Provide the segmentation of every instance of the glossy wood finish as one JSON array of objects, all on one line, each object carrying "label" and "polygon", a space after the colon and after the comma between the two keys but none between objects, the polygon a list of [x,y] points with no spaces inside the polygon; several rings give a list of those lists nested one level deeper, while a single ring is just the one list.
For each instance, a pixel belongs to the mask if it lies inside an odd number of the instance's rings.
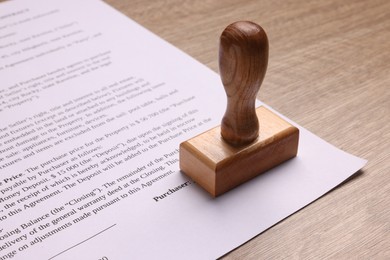
[{"label": "glossy wood finish", "polygon": [[248,20],[258,23],[266,30],[270,46],[268,70],[258,97],[263,101],[327,141],[348,152],[369,160],[367,166],[353,178],[318,200],[253,239],[224,257],[226,259],[390,259],[390,224],[389,220],[390,210],[390,139],[390,53],[389,49],[390,33],[390,1],[386,0],[296,0],[292,1],[284,0],[227,0],[223,1],[209,0],[158,0],[152,1],[130,0],[105,0],[110,4],[139,23],[217,72],[218,64],[218,40],[223,29],[233,21]]},{"label": "glossy wood finish", "polygon": [[[297,155],[299,136],[299,130],[286,122],[264,107],[255,109],[256,97],[265,75],[268,61],[268,39],[263,29],[255,23],[246,21],[240,21],[229,25],[223,32],[220,38],[219,61],[220,74],[227,97],[227,108],[222,120],[221,126],[217,127],[180,144],[179,158],[181,170],[214,197],[219,196],[270,169]],[[261,124],[261,129],[259,135],[259,120]]]},{"label": "glossy wood finish", "polygon": [[240,146],[248,144],[254,141],[259,136],[259,124],[255,110],[255,103],[257,95],[266,72],[268,61],[268,40],[263,28],[253,22],[245,21],[240,21],[229,25],[223,32],[220,38],[219,59],[219,68],[220,74],[227,96],[227,106],[226,111],[221,123],[221,134],[225,141],[234,146]]},{"label": "glossy wood finish", "polygon": [[221,129],[219,126],[192,138],[180,144],[180,169],[214,197],[221,195],[226,192],[272,168],[296,156],[298,148],[299,136],[299,130],[266,108],[262,106],[255,110],[256,116],[261,123],[262,128],[258,137],[255,141],[247,145],[237,146],[233,146],[229,144],[222,138],[220,133]]},{"label": "glossy wood finish", "polygon": [[390,53],[389,49],[390,33],[390,0],[296,0],[292,1],[256,0],[227,0],[223,1],[209,0],[156,0],[152,1],[130,0],[104,0],[109,4],[212,69],[218,72],[218,39],[225,26],[237,20],[250,20],[262,25],[267,32],[270,45],[270,56],[267,74],[258,97],[263,101],[329,142],[346,151],[369,160],[367,166],[352,179],[306,207],[225,256],[224,260],[241,259],[390,259],[390,195],[390,139]]}]

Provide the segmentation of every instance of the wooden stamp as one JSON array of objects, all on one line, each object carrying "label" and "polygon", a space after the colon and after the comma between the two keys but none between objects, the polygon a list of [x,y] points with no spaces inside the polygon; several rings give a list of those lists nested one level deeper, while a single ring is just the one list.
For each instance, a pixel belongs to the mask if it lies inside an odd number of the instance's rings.
[{"label": "wooden stamp", "polygon": [[257,24],[250,22],[237,22],[228,26],[223,32],[220,38],[219,65],[221,78],[227,95],[227,108],[220,126],[214,128],[180,144],[180,168],[183,172],[206,190],[214,197],[218,196],[297,155],[298,148],[299,130],[263,106],[255,108],[256,96],[266,72],[268,61],[268,39],[263,29]]}]

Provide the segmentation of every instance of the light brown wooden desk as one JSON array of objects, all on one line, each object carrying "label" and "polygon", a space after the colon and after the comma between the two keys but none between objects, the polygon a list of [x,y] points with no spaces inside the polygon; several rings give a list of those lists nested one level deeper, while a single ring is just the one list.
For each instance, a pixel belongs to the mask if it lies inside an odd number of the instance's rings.
[{"label": "light brown wooden desk", "polygon": [[239,0],[217,1],[192,1],[186,0],[156,1],[104,0],[109,4],[217,72],[218,37],[226,25],[237,20],[251,20],[262,25],[268,34],[270,45],[269,69],[259,95],[261,100],[329,142],[346,151],[369,160],[367,166],[353,178],[329,193],[225,256],[222,259],[390,259],[390,0],[380,0],[276,1],[270,0],[248,1]]},{"label": "light brown wooden desk", "polygon": [[179,1],[153,1],[105,0],[109,4],[217,72],[218,37],[226,25],[237,20],[251,20],[262,25],[268,33],[270,45],[270,55],[269,68],[259,95],[261,100],[329,142],[346,151],[369,160],[368,164],[357,176],[227,255],[224,259],[390,259],[390,0],[381,0],[275,1],[271,0],[251,1]]}]

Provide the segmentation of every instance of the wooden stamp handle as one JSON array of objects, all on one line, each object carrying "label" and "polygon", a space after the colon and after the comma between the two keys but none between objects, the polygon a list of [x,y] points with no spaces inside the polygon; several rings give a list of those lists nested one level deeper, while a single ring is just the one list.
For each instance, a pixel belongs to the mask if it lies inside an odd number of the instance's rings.
[{"label": "wooden stamp handle", "polygon": [[227,108],[221,124],[221,134],[225,141],[234,146],[239,146],[248,144],[254,141],[259,135],[259,123],[256,115],[255,106],[256,97],[266,72],[268,61],[268,41],[265,31],[258,25],[251,22],[237,22],[228,26],[223,32],[220,38],[219,61],[219,68],[221,77],[227,96]]}]

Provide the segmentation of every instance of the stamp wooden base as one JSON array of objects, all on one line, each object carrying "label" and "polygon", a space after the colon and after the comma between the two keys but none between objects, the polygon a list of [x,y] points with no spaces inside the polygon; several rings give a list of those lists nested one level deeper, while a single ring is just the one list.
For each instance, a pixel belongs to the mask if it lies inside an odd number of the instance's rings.
[{"label": "stamp wooden base", "polygon": [[260,132],[259,136],[255,141],[248,145],[236,147],[232,146],[225,142],[221,136],[220,127],[214,128],[191,139],[180,144],[180,168],[183,172],[206,190],[214,197],[218,196],[276,166],[291,158],[296,156],[298,148],[299,130],[266,108],[262,106],[256,109],[256,114],[260,123]]}]

